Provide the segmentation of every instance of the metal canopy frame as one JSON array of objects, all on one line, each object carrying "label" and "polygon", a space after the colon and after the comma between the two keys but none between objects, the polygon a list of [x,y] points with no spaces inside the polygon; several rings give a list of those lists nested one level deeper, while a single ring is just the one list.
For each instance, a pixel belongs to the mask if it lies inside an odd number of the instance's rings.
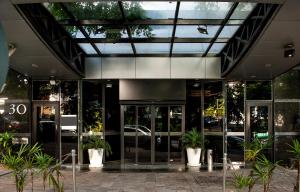
[{"label": "metal canopy frame", "polygon": [[258,4],[249,16],[244,23],[238,30],[236,33],[227,44],[221,52],[221,57],[222,69],[221,67],[222,77],[223,77],[230,73],[236,65],[240,63],[241,60],[245,55],[257,39],[261,33],[267,26],[270,20],[279,9],[281,7],[277,4]]}]

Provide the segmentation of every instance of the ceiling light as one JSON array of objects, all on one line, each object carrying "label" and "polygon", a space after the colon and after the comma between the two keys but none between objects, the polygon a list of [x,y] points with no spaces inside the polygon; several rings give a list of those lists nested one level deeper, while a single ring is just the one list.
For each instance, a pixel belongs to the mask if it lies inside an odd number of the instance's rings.
[{"label": "ceiling light", "polygon": [[285,58],[289,58],[294,57],[295,53],[295,51],[294,44],[292,43],[287,44],[284,48],[284,56]]},{"label": "ceiling light", "polygon": [[256,78],[256,76],[255,75],[251,75],[250,78]]},{"label": "ceiling light", "polygon": [[15,53],[16,49],[16,48],[15,44],[11,43],[8,44],[9,52],[9,57],[10,57]]},{"label": "ceiling light", "polygon": [[267,68],[271,67],[271,64],[265,64],[266,69]]},{"label": "ceiling light", "polygon": [[106,88],[112,88],[112,84],[111,83],[107,83],[106,86]]},{"label": "ceiling light", "polygon": [[54,76],[50,76],[50,82],[49,80],[50,84],[51,85],[55,85],[56,83],[55,78],[54,80]]},{"label": "ceiling light", "polygon": [[207,25],[200,26],[200,24],[197,28],[197,29],[199,33],[208,35]]}]

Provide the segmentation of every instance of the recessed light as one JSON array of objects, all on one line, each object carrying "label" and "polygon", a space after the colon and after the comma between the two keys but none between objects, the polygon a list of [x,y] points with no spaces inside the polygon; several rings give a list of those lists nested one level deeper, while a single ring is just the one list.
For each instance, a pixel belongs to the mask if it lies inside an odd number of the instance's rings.
[{"label": "recessed light", "polygon": [[36,68],[40,67],[36,64],[31,64],[32,67]]},{"label": "recessed light", "polygon": [[271,64],[265,64],[265,67],[268,68],[272,66]]},{"label": "recessed light", "polygon": [[252,75],[251,74],[250,78],[256,78],[258,76]]}]

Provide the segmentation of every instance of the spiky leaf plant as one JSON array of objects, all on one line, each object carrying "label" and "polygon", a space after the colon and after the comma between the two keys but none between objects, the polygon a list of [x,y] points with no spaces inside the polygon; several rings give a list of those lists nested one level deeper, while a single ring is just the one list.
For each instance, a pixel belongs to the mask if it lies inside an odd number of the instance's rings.
[{"label": "spiky leaf plant", "polygon": [[201,133],[196,130],[196,128],[193,128],[192,130],[184,134],[181,139],[182,141],[183,146],[186,148],[201,148],[202,146],[203,141],[202,137],[203,138]]}]

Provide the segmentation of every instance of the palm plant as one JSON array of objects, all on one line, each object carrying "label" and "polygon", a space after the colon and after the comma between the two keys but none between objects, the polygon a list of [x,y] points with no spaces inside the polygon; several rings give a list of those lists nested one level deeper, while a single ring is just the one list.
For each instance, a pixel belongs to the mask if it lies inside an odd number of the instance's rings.
[{"label": "palm plant", "polygon": [[200,148],[202,147],[202,143],[203,139],[202,138],[202,134],[195,129],[197,128],[193,128],[192,130],[184,134],[181,139],[182,141],[183,146],[187,148]]},{"label": "palm plant", "polygon": [[60,163],[58,161],[54,166],[49,169],[49,184],[52,184],[54,188],[55,191],[60,192],[64,192],[63,183],[59,182],[61,181],[60,179],[62,176]]},{"label": "palm plant", "polygon": [[11,133],[5,132],[1,134],[0,135],[0,152],[3,154],[9,152],[7,151],[11,151],[13,145],[12,143],[13,139],[13,135]]},{"label": "palm plant", "polygon": [[290,145],[288,144],[290,148],[289,152],[292,153],[297,160],[298,167],[297,178],[295,187],[295,191],[299,191],[300,189],[299,190],[300,185],[299,187],[300,179],[300,143],[297,139],[293,139],[295,140],[292,140],[292,145]]},{"label": "palm plant", "polygon": [[234,178],[233,181],[233,185],[237,191],[237,192],[241,192],[246,188],[247,188],[254,183],[254,178],[247,176],[245,176],[241,173],[235,173],[233,174]]},{"label": "palm plant", "polygon": [[54,158],[46,154],[40,152],[40,153],[35,154],[35,164],[39,170],[40,174],[42,174],[43,184],[43,188],[45,192],[46,190],[46,180],[50,178],[49,177],[50,173],[49,168],[54,161]]},{"label": "palm plant", "polygon": [[99,136],[93,135],[90,136],[85,138],[85,140],[83,142],[81,147],[85,150],[88,149],[99,149],[101,148],[105,150],[107,155],[110,155],[112,153],[110,145],[103,139]]},{"label": "palm plant", "polygon": [[255,178],[256,177],[263,182],[264,192],[268,192],[273,173],[278,164],[278,162],[273,163],[267,159],[265,155],[260,155],[257,159],[257,161],[253,168]]}]

